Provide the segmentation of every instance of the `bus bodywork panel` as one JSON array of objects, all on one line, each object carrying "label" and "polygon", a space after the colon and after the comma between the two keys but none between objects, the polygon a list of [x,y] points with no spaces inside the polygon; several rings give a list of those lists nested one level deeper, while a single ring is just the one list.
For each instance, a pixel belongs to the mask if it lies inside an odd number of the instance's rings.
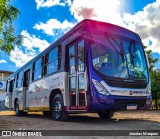
[{"label": "bus bodywork panel", "polygon": [[90,22],[90,26],[92,34],[97,34],[99,32],[104,32],[117,35],[119,36],[128,38],[133,39],[137,41],[141,42],[141,40],[138,34],[135,33],[129,30],[119,26],[116,26],[112,24],[100,22],[101,23],[95,22],[91,23]]},{"label": "bus bodywork panel", "polygon": [[[52,90],[59,89],[61,92],[63,96],[65,98],[66,97],[65,94],[66,89],[65,85],[66,79],[66,74],[65,72],[61,72],[61,73],[54,74],[47,77],[41,80],[31,83],[29,89],[29,108],[32,107],[48,107],[49,109],[49,98],[52,91]],[[64,100],[64,104],[66,107],[66,102],[64,98]]]},{"label": "bus bodywork panel", "polygon": [[[15,89],[12,94],[13,94],[12,101],[12,108],[14,108],[14,102],[16,97],[20,103],[21,109],[38,110],[38,106],[42,110],[49,110],[49,101],[50,93],[55,89],[60,89],[63,96],[64,106],[68,106],[67,111],[70,105],[69,101],[69,86],[68,84],[69,80],[68,76],[69,74],[66,68],[66,59],[67,49],[70,43],[75,42],[79,37],[84,38],[85,42],[86,55],[85,60],[86,67],[85,70],[85,89],[87,98],[86,101],[87,106],[87,110],[91,112],[93,111],[116,110],[123,109],[127,109],[127,105],[133,105],[131,106],[137,105],[137,109],[145,109],[150,108],[151,104],[151,96],[147,92],[150,85],[150,79],[149,77],[145,87],[136,88],[141,81],[134,81],[126,79],[113,80],[112,77],[107,78],[103,75],[101,75],[93,68],[91,47],[91,43],[96,42],[95,35],[99,33],[116,36],[123,37],[135,41],[142,43],[140,37],[135,33],[121,27],[116,26],[111,24],[105,23],[89,20],[84,20],[59,39],[53,44],[40,54],[24,66],[14,74],[13,73],[12,78],[22,70],[28,65],[34,63],[38,59],[45,55],[45,54],[49,52],[56,46],[62,45],[62,47],[61,72],[52,74],[42,78],[36,81],[34,81],[29,84],[28,91],[23,87]],[[103,95],[99,93],[92,80],[98,81],[104,88],[104,89],[108,91],[108,95]],[[135,84],[134,88],[127,86],[128,82]],[[6,106],[10,108],[9,103],[6,96]],[[108,84],[111,79],[112,81],[112,85]],[[101,40],[98,42],[103,43]],[[95,51],[99,51],[97,48]],[[32,75],[32,69],[31,72]]]}]

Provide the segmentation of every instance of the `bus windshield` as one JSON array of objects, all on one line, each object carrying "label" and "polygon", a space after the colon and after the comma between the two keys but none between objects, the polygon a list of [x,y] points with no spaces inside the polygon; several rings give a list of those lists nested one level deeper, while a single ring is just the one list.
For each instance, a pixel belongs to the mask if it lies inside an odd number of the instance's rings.
[{"label": "bus windshield", "polygon": [[137,80],[147,80],[148,78],[148,73],[147,66],[145,58],[145,56],[142,45],[132,40],[123,39],[119,37],[114,37],[106,35],[96,35],[98,34],[94,35],[94,44],[91,44],[92,60],[93,66],[95,70],[106,76],[121,78]]}]

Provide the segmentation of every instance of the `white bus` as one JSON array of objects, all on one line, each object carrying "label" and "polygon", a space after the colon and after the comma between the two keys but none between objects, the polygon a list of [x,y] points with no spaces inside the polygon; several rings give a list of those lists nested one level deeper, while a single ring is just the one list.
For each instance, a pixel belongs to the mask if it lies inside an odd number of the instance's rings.
[{"label": "white bus", "polygon": [[14,73],[7,79],[7,85],[5,103],[6,107],[15,111],[17,116],[26,114],[31,111],[43,111],[44,114],[51,114],[55,120],[63,120],[67,119],[70,113],[96,112],[102,118],[110,118],[114,111],[118,110],[147,109],[151,107],[151,96],[150,77],[149,75],[146,57],[140,37],[135,33],[124,28],[110,24],[86,19],[79,23],[54,43],[41,53]]}]

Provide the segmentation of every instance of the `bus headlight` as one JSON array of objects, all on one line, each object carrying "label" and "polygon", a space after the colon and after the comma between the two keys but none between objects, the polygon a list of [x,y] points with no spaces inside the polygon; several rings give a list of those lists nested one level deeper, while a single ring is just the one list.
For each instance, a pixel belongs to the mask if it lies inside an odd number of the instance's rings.
[{"label": "bus headlight", "polygon": [[94,79],[92,79],[92,81],[95,87],[100,94],[105,95],[111,95],[109,93],[103,85],[96,80]]},{"label": "bus headlight", "polygon": [[151,96],[151,86],[150,83],[147,87],[147,96]]}]

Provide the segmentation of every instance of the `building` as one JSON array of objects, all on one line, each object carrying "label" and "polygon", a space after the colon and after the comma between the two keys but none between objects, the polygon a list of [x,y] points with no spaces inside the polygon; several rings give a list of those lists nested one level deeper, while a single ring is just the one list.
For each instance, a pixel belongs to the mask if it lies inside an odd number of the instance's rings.
[{"label": "building", "polygon": [[1,110],[5,108],[5,102],[4,104],[5,98],[6,84],[6,80],[8,76],[9,76],[14,72],[0,70],[0,110]]}]

